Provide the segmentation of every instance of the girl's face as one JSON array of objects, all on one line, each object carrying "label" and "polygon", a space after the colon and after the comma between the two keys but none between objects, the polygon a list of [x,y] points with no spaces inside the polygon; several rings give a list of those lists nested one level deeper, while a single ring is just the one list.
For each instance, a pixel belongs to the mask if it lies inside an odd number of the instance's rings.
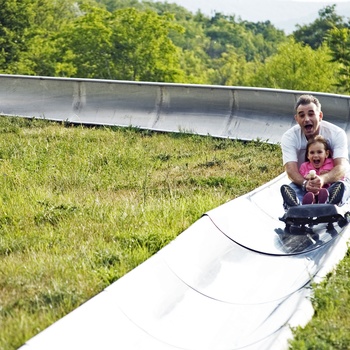
[{"label": "girl's face", "polygon": [[324,146],[321,142],[317,142],[309,146],[309,148],[307,158],[316,169],[320,168],[324,164],[325,160],[329,155],[329,151],[328,150],[326,151]]}]

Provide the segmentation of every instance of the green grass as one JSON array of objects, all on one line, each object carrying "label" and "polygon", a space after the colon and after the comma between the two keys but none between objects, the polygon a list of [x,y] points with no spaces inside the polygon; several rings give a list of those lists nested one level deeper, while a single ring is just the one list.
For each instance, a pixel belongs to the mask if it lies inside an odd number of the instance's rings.
[{"label": "green grass", "polygon": [[350,263],[350,253],[348,249],[346,257],[338,265],[336,271],[328,275],[326,279],[319,285],[315,286],[315,290],[313,300],[313,305],[315,310],[315,314],[312,320],[304,329],[298,328],[295,332],[295,338],[291,343],[296,350],[346,350],[350,349],[350,315],[349,311],[350,303],[350,281],[349,277]]},{"label": "green grass", "polygon": [[[244,142],[179,133],[163,134],[129,128],[85,127],[50,122],[41,120],[0,117],[0,350],[16,349],[33,336],[99,292],[151,256],[191,225],[204,213],[267,182],[282,172],[280,147],[258,141]],[[297,332],[295,349],[313,349],[304,341],[320,340],[326,349],[336,334],[345,337],[336,344],[350,344],[344,325],[350,324],[346,310],[349,304],[347,291],[349,262],[347,257],[342,264],[343,277],[338,280],[338,275],[331,275],[327,283],[315,295],[316,316],[307,329]],[[323,322],[325,330],[318,324],[313,322]],[[314,349],[323,349],[318,344]]]}]

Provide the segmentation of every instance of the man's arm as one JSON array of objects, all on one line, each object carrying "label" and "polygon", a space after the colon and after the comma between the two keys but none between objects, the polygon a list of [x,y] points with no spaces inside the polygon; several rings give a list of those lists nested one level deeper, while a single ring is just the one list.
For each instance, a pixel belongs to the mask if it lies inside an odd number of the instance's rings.
[{"label": "man's arm", "polygon": [[298,185],[302,186],[303,183],[305,179],[304,178],[300,173],[299,171],[297,162],[287,162],[285,165],[285,170],[290,180],[294,183]]},{"label": "man's arm", "polygon": [[[348,166],[348,160],[344,158],[337,158],[335,159],[334,160],[334,167],[329,172],[322,174],[319,176],[320,182],[320,187],[323,187],[324,184],[327,184],[332,183],[338,181],[344,177]],[[316,181],[315,186],[317,183]]]},{"label": "man's arm", "polygon": [[315,193],[326,184],[329,184],[338,181],[344,177],[345,175],[348,164],[348,160],[345,158],[337,158],[335,159],[334,160],[334,165],[333,169],[328,172],[315,177],[314,179],[308,181],[306,185],[306,190]]},{"label": "man's arm", "polygon": [[[344,177],[348,164],[348,160],[344,158],[335,158],[334,161],[334,165],[333,169],[326,173],[315,177],[314,179],[307,181],[305,190],[315,193],[318,193],[319,189],[323,187],[324,184],[336,182]],[[285,169],[288,176],[291,181],[301,187],[305,179],[300,173],[296,162],[289,162],[285,164]]]}]

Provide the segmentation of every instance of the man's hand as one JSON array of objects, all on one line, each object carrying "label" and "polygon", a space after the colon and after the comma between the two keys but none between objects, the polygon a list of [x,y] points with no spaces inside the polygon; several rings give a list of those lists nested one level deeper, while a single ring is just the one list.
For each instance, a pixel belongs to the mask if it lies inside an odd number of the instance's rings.
[{"label": "man's hand", "polygon": [[309,179],[306,184],[306,188],[305,186],[307,192],[311,192],[317,195],[319,191],[323,186],[324,185],[324,181],[321,176],[315,175],[315,177]]}]

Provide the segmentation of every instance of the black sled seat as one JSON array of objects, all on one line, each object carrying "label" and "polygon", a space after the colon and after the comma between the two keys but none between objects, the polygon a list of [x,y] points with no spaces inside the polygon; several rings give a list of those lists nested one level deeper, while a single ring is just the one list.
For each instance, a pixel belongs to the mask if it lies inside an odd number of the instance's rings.
[{"label": "black sled seat", "polygon": [[335,205],[331,204],[311,204],[307,205],[302,205],[289,208],[287,212],[279,219],[284,222],[285,222],[287,226],[292,225],[315,225],[321,223],[337,223],[341,227],[345,226],[349,222],[350,218],[350,212],[345,209],[349,209],[347,205],[343,207],[339,207]]}]

